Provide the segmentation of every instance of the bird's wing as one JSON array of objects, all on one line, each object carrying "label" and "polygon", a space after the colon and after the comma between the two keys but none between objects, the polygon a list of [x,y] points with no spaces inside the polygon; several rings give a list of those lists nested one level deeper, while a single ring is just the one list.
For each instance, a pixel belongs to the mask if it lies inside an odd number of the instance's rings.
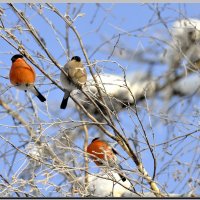
[{"label": "bird's wing", "polygon": [[87,79],[87,76],[86,71],[83,65],[81,63],[75,67],[73,66],[69,66],[68,71],[69,76],[72,81],[75,85],[81,86],[85,84]]}]

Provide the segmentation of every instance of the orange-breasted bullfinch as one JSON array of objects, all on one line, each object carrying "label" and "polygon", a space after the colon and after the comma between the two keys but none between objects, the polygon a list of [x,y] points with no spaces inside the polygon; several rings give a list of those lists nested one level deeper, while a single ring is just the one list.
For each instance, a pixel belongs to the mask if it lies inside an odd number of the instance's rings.
[{"label": "orange-breasted bullfinch", "polygon": [[60,77],[61,82],[65,90],[65,93],[62,102],[60,106],[61,109],[65,109],[67,105],[68,99],[72,91],[78,88],[82,88],[82,86],[86,83],[87,79],[87,75],[86,70],[83,65],[79,56],[73,56],[70,61],[64,65],[63,70],[68,74],[68,78],[63,72],[61,72]]},{"label": "orange-breasted bullfinch", "polygon": [[[88,144],[87,151],[87,152],[92,160],[94,161],[97,166],[103,166],[107,165],[110,167],[114,167],[118,169],[118,170],[122,169],[120,165],[117,163],[117,159],[116,155],[117,153],[106,141],[102,140],[99,138],[95,138],[95,140],[94,138],[89,146]],[[123,182],[127,181],[123,174],[118,172],[119,175]]]},{"label": "orange-breasted bullfinch", "polygon": [[34,70],[31,66],[27,64],[22,55],[18,54],[16,54],[11,58],[12,64],[9,76],[11,84],[13,85],[20,90],[29,91],[36,95],[41,102],[47,101],[46,100],[46,99],[38,90],[35,86],[34,83],[36,78],[36,74]]}]

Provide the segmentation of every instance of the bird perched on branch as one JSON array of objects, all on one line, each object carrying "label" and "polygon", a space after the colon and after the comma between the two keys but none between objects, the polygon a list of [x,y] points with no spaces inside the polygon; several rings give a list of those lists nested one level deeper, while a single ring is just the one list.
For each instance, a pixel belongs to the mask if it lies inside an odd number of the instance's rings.
[{"label": "bird perched on branch", "polygon": [[72,91],[78,88],[82,88],[82,86],[86,83],[87,79],[86,69],[84,67],[79,56],[73,56],[69,62],[65,64],[63,70],[68,74],[68,78],[63,72],[61,72],[60,77],[61,82],[65,90],[65,93],[62,102],[60,106],[61,109],[65,109],[67,105],[68,99]]},{"label": "bird perched on branch", "polygon": [[[99,138],[94,138],[91,143],[87,148],[87,154],[88,152],[91,158],[95,163],[98,166],[105,166],[114,167],[118,169],[118,170],[122,169],[120,165],[117,163],[117,159],[116,154],[118,154],[106,141],[102,140]],[[126,180],[126,179],[122,173],[118,172],[119,175],[123,182],[127,181]]]},{"label": "bird perched on branch", "polygon": [[17,88],[21,90],[28,91],[29,91],[36,95],[41,102],[47,101],[46,100],[46,99],[38,90],[35,86],[34,83],[36,78],[36,74],[34,70],[31,66],[27,64],[22,55],[18,54],[16,54],[11,58],[12,64],[9,76],[11,84],[12,84]]}]

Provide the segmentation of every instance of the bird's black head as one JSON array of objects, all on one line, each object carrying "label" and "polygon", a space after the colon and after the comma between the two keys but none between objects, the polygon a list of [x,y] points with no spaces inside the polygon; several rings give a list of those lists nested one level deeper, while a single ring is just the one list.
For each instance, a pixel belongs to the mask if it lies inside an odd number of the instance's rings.
[{"label": "bird's black head", "polygon": [[80,60],[82,59],[78,56],[75,56],[70,59],[72,60],[76,60],[78,62],[82,61]]},{"label": "bird's black head", "polygon": [[15,55],[11,58],[12,63],[13,62],[15,62],[18,58],[22,58],[24,57],[20,54],[17,54]]},{"label": "bird's black head", "polygon": [[101,138],[98,137],[96,138],[95,138],[91,141],[93,142]]}]

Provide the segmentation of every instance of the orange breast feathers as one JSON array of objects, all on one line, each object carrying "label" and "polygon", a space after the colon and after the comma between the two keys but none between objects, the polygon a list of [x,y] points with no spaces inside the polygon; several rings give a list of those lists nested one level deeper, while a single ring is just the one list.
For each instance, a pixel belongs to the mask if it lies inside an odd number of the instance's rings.
[{"label": "orange breast feathers", "polygon": [[91,158],[95,163],[97,165],[102,165],[102,162],[100,160],[108,161],[110,160],[114,160],[115,158],[115,156],[111,147],[107,142],[100,140],[96,140],[92,142],[87,148],[87,153],[89,153]]},{"label": "orange breast feathers", "polygon": [[36,76],[35,73],[34,69],[26,63],[24,59],[20,58],[19,58],[14,62],[13,63],[11,67],[10,74],[10,81],[13,85],[20,84],[33,84],[35,81]]}]

